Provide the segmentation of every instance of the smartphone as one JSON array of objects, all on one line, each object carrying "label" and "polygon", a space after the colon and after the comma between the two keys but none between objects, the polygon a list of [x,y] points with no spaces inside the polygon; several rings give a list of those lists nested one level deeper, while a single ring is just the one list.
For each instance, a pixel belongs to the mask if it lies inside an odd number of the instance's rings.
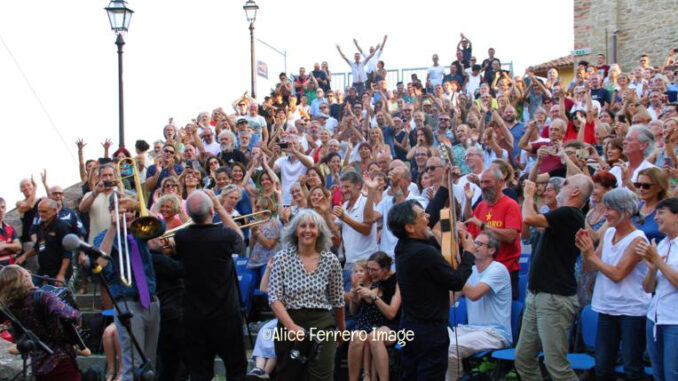
[{"label": "smartphone", "polygon": [[669,168],[673,168],[674,166],[674,164],[672,158],[668,156],[665,156],[664,159],[664,166],[668,166]]}]

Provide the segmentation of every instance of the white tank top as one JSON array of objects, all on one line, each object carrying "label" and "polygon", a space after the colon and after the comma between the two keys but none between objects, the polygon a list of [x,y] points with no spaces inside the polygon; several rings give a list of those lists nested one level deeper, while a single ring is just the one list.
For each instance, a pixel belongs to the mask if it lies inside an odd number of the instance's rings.
[{"label": "white tank top", "polygon": [[[592,300],[592,309],[597,312],[617,316],[621,315],[630,316],[645,316],[651,295],[643,291],[642,282],[647,270],[645,263],[640,261],[624,279],[616,283],[600,272],[596,276]],[[644,233],[640,230],[635,230],[614,245],[612,241],[616,230],[612,227],[606,231],[602,242],[603,246],[601,254],[602,261],[609,265],[616,266],[633,240],[640,236],[647,242]]]}]

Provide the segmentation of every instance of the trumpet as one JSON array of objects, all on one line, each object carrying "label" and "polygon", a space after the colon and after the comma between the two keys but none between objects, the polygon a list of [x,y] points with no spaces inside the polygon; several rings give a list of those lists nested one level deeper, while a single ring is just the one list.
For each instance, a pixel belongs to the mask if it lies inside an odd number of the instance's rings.
[{"label": "trumpet", "polygon": [[[139,217],[132,221],[130,228],[133,235],[138,238],[144,240],[155,238],[161,235],[163,231],[163,226],[161,221],[157,217],[150,216],[145,204],[141,183],[136,160],[132,158],[123,158],[117,162],[116,167],[118,178],[119,191],[125,191],[124,180],[129,178],[133,178],[136,193],[137,193],[139,205]],[[113,191],[115,213],[118,218],[116,225],[117,235],[117,241],[119,253],[118,257],[121,283],[128,287],[132,286],[132,275],[130,255],[127,239],[127,220],[124,214],[120,218],[119,209],[119,198],[117,192]],[[122,236],[124,236],[124,246],[122,245],[123,241]]]},{"label": "trumpet", "polygon": [[[261,211],[252,213],[245,215],[234,217],[231,219],[234,221],[244,220],[262,215],[266,215],[265,217],[261,218],[240,226],[239,227],[243,229],[262,224],[268,222],[271,218],[272,212],[268,210],[263,210]],[[184,229],[194,224],[194,223],[191,219],[183,224],[172,229],[167,230],[160,238],[170,238],[175,236],[176,232]],[[220,225],[224,223],[220,221],[214,225]]]}]

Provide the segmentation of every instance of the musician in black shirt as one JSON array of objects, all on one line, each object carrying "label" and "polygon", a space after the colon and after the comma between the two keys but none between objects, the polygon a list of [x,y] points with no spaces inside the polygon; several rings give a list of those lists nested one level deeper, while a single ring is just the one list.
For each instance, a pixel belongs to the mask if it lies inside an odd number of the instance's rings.
[{"label": "musician in black shirt", "polygon": [[18,264],[25,262],[29,258],[37,254],[39,267],[38,274],[52,278],[56,278],[58,281],[56,285],[63,287],[67,278],[69,278],[72,272],[72,267],[70,266],[71,256],[71,252],[64,249],[62,242],[63,237],[68,234],[74,233],[69,225],[65,222],[57,217],[57,202],[50,199],[43,199],[38,205],[38,213],[42,222],[38,227],[36,231],[36,241],[34,247],[16,259]]},{"label": "musician in black shirt", "polygon": [[[215,355],[219,355],[225,363],[227,380],[244,380],[247,366],[243,333],[243,321],[240,310],[240,296],[238,292],[237,277],[232,256],[243,238],[241,231],[217,200],[212,191],[198,191],[191,193],[186,202],[188,214],[196,224],[177,232],[174,238],[176,253],[184,265],[184,278],[186,290],[184,301],[184,320],[186,332],[189,372],[192,381],[212,380]],[[223,226],[212,224],[215,209],[223,222]]]},{"label": "musician in black shirt", "polygon": [[447,334],[447,324],[449,313],[449,290],[458,291],[462,289],[466,281],[471,274],[474,258],[471,253],[465,252],[456,271],[443,258],[438,244],[432,236],[428,224],[428,215],[417,201],[411,200],[394,205],[388,214],[388,227],[399,240],[395,249],[396,275],[402,298],[402,312],[401,329],[414,331],[414,339],[403,346],[402,357],[402,379],[437,380],[444,380],[448,362],[449,338]]}]

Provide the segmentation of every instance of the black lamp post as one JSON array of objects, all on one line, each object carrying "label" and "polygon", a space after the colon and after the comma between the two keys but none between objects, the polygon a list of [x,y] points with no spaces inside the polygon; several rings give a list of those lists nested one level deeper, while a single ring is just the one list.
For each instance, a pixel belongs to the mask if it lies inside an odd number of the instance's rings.
[{"label": "black lamp post", "polygon": [[118,57],[119,112],[119,143],[120,147],[124,147],[124,118],[123,83],[123,62],[122,57],[124,42],[122,34],[128,30],[133,11],[127,7],[125,0],[112,0],[105,9],[107,12],[111,28],[117,35],[116,41]]},{"label": "black lamp post", "polygon": [[245,11],[247,19],[249,23],[249,27],[251,40],[251,94],[252,98],[256,99],[256,79],[255,64],[254,27],[254,23],[256,19],[256,14],[259,7],[255,4],[254,0],[248,0],[243,7]]}]

